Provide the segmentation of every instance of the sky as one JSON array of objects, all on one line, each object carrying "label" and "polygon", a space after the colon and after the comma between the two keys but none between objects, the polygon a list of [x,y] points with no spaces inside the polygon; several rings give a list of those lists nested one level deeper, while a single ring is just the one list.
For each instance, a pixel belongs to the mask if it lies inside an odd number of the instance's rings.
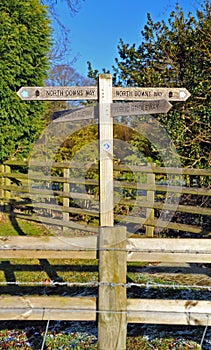
[{"label": "sky", "polygon": [[[76,61],[73,66],[77,72],[84,76],[87,76],[88,70],[87,61],[91,61],[93,69],[97,69],[101,73],[103,68],[109,69],[112,74],[112,65],[115,65],[115,58],[118,58],[118,45],[121,37],[125,43],[131,44],[135,43],[137,47],[142,41],[141,33],[147,20],[147,13],[150,12],[153,21],[167,20],[171,11],[175,9],[176,0],[105,0],[84,0],[81,5],[77,14],[71,15],[66,6],[64,1],[60,1],[59,10],[62,22],[70,29],[69,37],[71,50],[66,53],[65,60],[68,64],[76,57]],[[182,8],[186,15],[189,12],[195,13],[196,8],[200,8],[201,0],[178,0],[179,4]]]}]

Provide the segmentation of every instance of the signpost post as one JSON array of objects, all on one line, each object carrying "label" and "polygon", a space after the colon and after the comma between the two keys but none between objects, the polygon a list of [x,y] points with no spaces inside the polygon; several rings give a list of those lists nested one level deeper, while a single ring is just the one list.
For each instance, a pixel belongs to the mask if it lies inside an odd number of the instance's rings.
[{"label": "signpost post", "polygon": [[[52,87],[23,87],[16,93],[23,100],[98,100],[99,104],[97,107],[78,108],[74,110],[70,110],[67,114],[53,121],[55,123],[86,119],[98,117],[99,125],[99,172],[100,194],[100,217],[99,240],[99,281],[100,283],[98,300],[98,326],[99,330],[98,349],[103,350],[126,349],[127,300],[126,295],[126,266],[127,258],[125,249],[126,247],[126,230],[122,227],[114,227],[113,208],[113,121],[112,117],[119,116],[129,116],[134,115],[167,113],[172,106],[169,101],[186,101],[191,94],[184,88],[159,88],[121,87],[112,87],[112,76],[109,74],[101,74],[99,77],[98,86]],[[125,103],[113,103],[113,101],[134,101]]]}]

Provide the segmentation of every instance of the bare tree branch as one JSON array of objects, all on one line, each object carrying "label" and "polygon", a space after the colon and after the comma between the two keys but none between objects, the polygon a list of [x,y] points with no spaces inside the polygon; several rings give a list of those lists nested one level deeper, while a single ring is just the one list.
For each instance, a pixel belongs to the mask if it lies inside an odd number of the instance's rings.
[{"label": "bare tree branch", "polygon": [[41,0],[41,3],[46,6],[47,6],[50,19],[52,23],[52,30],[56,31],[57,35],[53,35],[54,41],[52,50],[50,54],[50,60],[56,62],[60,61],[64,58],[67,53],[70,54],[71,50],[70,29],[64,24],[59,13],[59,8],[62,4],[67,6],[65,7],[69,9],[69,15],[72,16],[76,14],[80,10],[81,4],[86,0]]}]

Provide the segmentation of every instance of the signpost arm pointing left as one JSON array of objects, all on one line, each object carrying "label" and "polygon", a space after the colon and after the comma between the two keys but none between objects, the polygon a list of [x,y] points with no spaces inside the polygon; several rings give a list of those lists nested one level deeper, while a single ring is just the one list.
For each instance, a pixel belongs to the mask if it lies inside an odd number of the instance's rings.
[{"label": "signpost arm pointing left", "polygon": [[98,100],[98,91],[96,86],[46,86],[44,87],[22,87],[18,90],[17,95],[23,100]]}]

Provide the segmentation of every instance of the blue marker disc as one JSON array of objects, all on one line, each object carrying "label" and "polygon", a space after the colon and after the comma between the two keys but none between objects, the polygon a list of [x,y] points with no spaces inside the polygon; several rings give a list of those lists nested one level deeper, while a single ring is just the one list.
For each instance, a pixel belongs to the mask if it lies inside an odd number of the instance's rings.
[{"label": "blue marker disc", "polygon": [[24,98],[28,98],[29,97],[28,92],[27,90],[23,90],[21,93],[21,96]]}]

